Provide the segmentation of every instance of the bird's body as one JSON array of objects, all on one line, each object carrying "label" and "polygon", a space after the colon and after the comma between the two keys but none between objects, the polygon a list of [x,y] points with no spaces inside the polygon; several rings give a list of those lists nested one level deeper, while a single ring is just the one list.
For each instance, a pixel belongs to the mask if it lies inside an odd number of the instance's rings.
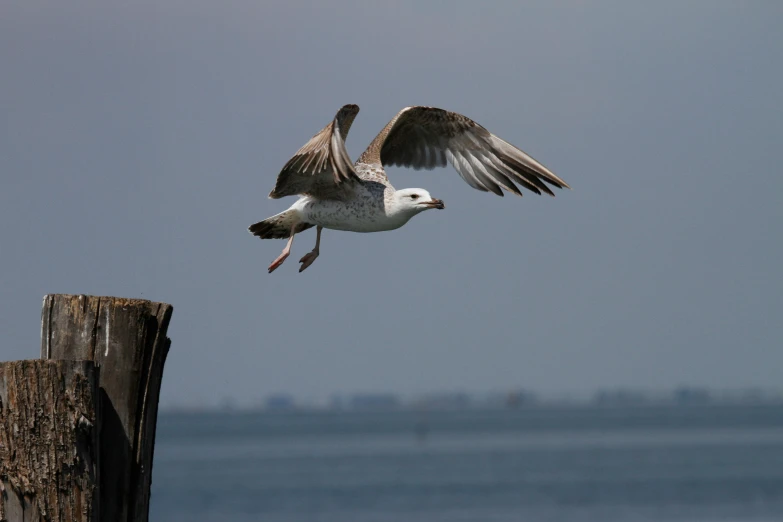
[{"label": "bird's body", "polygon": [[401,227],[407,220],[399,219],[403,216],[388,213],[391,207],[387,203],[396,191],[390,184],[372,180],[372,176],[363,175],[364,171],[357,167],[357,173],[364,182],[355,184],[351,191],[350,198],[343,200],[324,200],[308,196],[301,197],[292,207],[298,210],[304,221],[329,229],[356,232],[375,232],[391,230]]},{"label": "bird's body", "polygon": [[338,111],[335,119],[301,148],[282,170],[270,197],[274,199],[290,195],[300,195],[299,199],[287,210],[251,226],[250,232],[264,239],[289,238],[283,253],[268,267],[271,273],[288,257],[295,234],[313,226],[317,227],[316,247],[302,258],[300,272],[309,266],[318,257],[322,228],[365,233],[393,230],[406,224],[413,216],[432,208],[444,209],[443,202],[434,198],[424,189],[395,190],[386,175],[383,165],[399,165],[430,169],[450,162],[467,183],[478,190],[503,195],[501,188],[522,196],[515,182],[539,194],[543,192],[554,195],[542,180],[558,188],[569,187],[566,183],[525,153],[493,135],[472,120],[459,114],[429,107],[409,107],[402,110],[384,128],[355,163],[351,163],[344,146],[344,139],[359,109],[354,105],[346,105]]}]

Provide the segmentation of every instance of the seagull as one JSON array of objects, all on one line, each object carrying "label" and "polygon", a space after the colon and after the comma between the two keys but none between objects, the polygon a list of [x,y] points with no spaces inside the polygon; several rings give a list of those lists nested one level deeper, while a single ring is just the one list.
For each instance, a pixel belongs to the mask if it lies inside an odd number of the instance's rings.
[{"label": "seagull", "polygon": [[570,188],[568,184],[532,157],[493,134],[473,120],[458,113],[428,106],[413,106],[402,109],[377,135],[355,163],[351,162],[344,141],[359,110],[356,104],[342,106],[332,121],[296,152],[279,173],[274,189],[268,196],[273,199],[298,195],[299,199],[287,210],[250,226],[248,232],[262,239],[288,239],[285,248],[267,269],[271,274],[289,257],[295,234],[316,226],[316,242],[313,250],[300,259],[299,273],[309,267],[318,257],[322,230],[327,229],[367,233],[393,230],[402,227],[413,217],[427,210],[445,208],[444,201],[432,197],[428,191],[420,188],[395,189],[388,180],[383,166],[400,166],[431,170],[451,164],[463,180],[474,189],[503,196],[503,190],[522,196],[517,184],[537,194],[555,195],[545,182],[557,188]]}]

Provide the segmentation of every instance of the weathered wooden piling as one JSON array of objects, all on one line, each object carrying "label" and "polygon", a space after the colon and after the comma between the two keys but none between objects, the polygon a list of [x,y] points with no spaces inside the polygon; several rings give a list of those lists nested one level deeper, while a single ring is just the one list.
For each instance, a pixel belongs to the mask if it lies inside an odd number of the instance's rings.
[{"label": "weathered wooden piling", "polygon": [[98,386],[97,371],[91,361],[56,361],[31,360],[0,363],[0,520],[27,522],[42,520],[68,521],[97,520],[98,499],[95,495],[98,469],[94,449],[97,444],[97,428],[93,420],[99,417]]},{"label": "weathered wooden piling", "polygon": [[125,522],[147,522],[148,514],[158,400],[164,364],[171,343],[166,334],[172,311],[169,304],[123,298],[64,295],[48,295],[44,301],[42,319],[41,360],[0,363],[0,520],[8,522],[49,520],[65,522],[112,521]]}]

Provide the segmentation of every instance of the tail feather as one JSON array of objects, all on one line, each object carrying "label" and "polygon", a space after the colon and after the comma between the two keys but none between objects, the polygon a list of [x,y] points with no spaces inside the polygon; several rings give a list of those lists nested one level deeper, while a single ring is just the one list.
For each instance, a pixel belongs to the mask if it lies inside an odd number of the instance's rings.
[{"label": "tail feather", "polygon": [[292,227],[296,224],[295,233],[299,233],[313,226],[312,224],[304,223],[297,223],[299,217],[295,211],[290,209],[252,225],[248,229],[250,233],[262,239],[285,239],[290,237]]}]

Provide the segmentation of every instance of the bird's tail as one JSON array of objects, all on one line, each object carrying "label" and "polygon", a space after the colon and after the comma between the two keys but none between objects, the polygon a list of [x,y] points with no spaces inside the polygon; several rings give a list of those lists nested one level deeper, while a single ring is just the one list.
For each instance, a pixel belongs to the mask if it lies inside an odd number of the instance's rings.
[{"label": "bird's tail", "polygon": [[289,237],[291,232],[292,227],[296,224],[295,233],[299,233],[313,226],[312,224],[298,222],[300,218],[295,210],[290,209],[251,225],[248,229],[250,233],[263,239],[284,239]]}]

